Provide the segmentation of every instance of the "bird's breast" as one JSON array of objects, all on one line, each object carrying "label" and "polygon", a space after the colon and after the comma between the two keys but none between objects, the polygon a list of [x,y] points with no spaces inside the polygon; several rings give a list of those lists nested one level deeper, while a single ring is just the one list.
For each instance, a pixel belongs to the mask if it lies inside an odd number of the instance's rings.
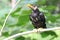
[{"label": "bird's breast", "polygon": [[32,15],[33,17],[37,17],[37,14],[33,13]]},{"label": "bird's breast", "polygon": [[33,22],[37,22],[38,20],[38,15],[34,13],[33,12],[30,16],[30,17]]}]

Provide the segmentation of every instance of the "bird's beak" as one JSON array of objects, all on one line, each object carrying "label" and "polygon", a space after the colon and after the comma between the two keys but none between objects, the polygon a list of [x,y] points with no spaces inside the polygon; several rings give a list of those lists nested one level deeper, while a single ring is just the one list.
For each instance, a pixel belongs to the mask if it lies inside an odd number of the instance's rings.
[{"label": "bird's beak", "polygon": [[34,9],[34,8],[31,4],[27,4],[28,7],[32,9]]}]

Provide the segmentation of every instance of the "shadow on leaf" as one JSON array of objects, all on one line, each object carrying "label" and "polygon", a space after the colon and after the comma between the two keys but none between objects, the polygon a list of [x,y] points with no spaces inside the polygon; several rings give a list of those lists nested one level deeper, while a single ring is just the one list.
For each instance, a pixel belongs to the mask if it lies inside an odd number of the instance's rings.
[{"label": "shadow on leaf", "polygon": [[53,31],[44,31],[46,32],[42,32],[41,35],[43,38],[48,37],[50,35],[53,37],[49,39],[52,40],[57,37],[58,37],[56,33]]}]

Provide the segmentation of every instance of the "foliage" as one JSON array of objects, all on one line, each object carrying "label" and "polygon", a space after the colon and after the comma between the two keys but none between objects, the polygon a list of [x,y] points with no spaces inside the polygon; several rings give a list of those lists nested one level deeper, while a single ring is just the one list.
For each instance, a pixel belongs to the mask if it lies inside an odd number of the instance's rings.
[{"label": "foliage", "polygon": [[[4,38],[7,38],[8,36],[14,35],[14,34],[20,33],[20,32],[28,31],[28,30],[33,30],[34,29],[32,23],[30,22],[30,20],[29,20],[29,14],[31,13],[31,9],[28,8],[28,7],[26,7],[26,4],[30,3],[31,4],[37,5],[39,8],[40,11],[45,14],[44,14],[46,18],[46,24],[48,28],[51,28],[52,27],[53,28],[53,27],[59,27],[60,26],[60,14],[56,14],[52,12],[56,12],[52,10],[55,10],[57,6],[56,6],[57,2],[59,2],[59,0],[48,0],[46,1],[46,0],[23,0],[17,6],[14,10],[10,15],[8,19],[5,27],[3,31],[3,34],[2,37],[0,38],[0,40],[3,40]],[[43,32],[43,33],[40,33],[38,34],[38,33],[32,33],[32,34],[23,35],[18,37],[11,40],[60,40],[60,31],[58,30],[57,31],[48,31],[48,32]],[[0,10],[0,30],[3,24],[3,23],[9,11],[10,11],[11,7],[6,4],[8,3],[8,0],[5,0],[5,1],[3,0],[1,1],[1,3],[0,3],[1,5],[0,5],[0,8],[1,10]],[[5,5],[4,5],[5,2]],[[47,4],[47,3],[49,3]],[[48,2],[47,2],[48,1]],[[4,5],[4,6],[3,5]]]}]

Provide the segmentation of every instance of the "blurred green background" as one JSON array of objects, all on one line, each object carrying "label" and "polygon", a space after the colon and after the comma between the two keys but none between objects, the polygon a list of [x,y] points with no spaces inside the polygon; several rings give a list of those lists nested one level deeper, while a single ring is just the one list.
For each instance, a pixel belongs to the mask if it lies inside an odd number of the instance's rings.
[{"label": "blurred green background", "polygon": [[[46,22],[47,28],[51,28],[58,27],[60,26],[60,0],[22,0],[18,3],[20,4],[18,4],[17,5],[13,11],[10,15],[8,19],[4,29],[3,32],[2,37],[0,37],[0,40],[2,40],[10,36],[15,34],[20,33],[27,31],[33,30],[34,28],[30,20],[29,19],[29,14],[30,14],[32,10],[27,7],[26,4],[30,3],[31,4],[38,6],[39,10],[43,13],[44,13],[46,20]],[[60,40],[60,30],[56,30],[52,32],[49,31],[49,32],[38,33],[40,34],[34,33],[28,34],[17,37],[13,39],[10,40]],[[0,0],[0,29],[1,29],[4,21],[7,15],[11,9],[11,8],[15,6],[13,5],[16,5],[16,2],[19,0]],[[54,34],[54,32],[55,32],[55,33]]]}]

